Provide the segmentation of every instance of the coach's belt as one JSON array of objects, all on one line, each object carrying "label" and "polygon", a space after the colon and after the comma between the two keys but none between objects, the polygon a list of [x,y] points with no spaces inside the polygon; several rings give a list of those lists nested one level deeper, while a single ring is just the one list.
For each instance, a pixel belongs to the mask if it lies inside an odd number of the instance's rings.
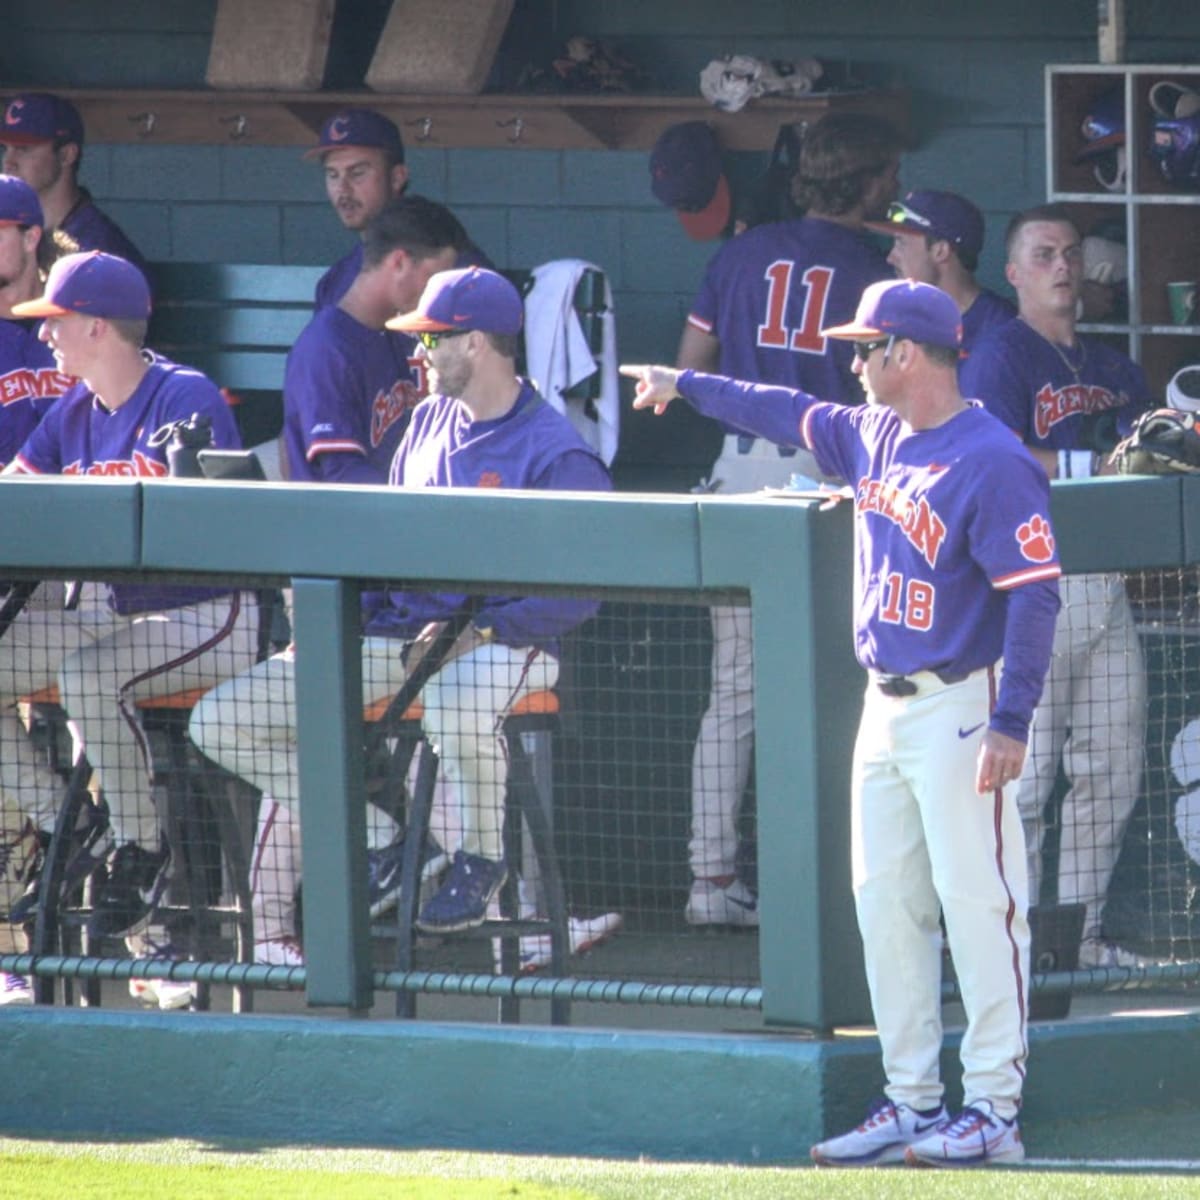
[{"label": "coach's belt", "polygon": [[[900,698],[917,695],[921,690],[921,682],[908,676],[882,673],[873,673],[872,678],[877,688],[883,695]],[[950,685],[962,682],[969,677],[970,673],[960,674],[953,674],[941,672],[922,672],[922,674],[935,676],[943,685]]]},{"label": "coach's belt", "polygon": [[[758,438],[748,435],[737,435],[737,450],[739,454],[750,454]],[[780,457],[793,457],[797,452],[797,448],[785,446],[776,445],[775,449]]]}]

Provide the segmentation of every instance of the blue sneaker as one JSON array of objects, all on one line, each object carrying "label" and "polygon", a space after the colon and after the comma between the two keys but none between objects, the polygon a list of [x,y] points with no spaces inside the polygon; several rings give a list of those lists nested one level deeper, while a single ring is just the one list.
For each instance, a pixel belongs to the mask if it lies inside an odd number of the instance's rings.
[{"label": "blue sneaker", "polygon": [[423,906],[416,920],[416,927],[422,931],[436,934],[462,931],[479,926],[484,922],[489,904],[506,881],[508,873],[506,863],[466,853],[460,850],[456,852],[445,880],[436,894]]},{"label": "blue sneaker", "polygon": [[[397,903],[400,889],[405,838],[403,834],[395,841],[377,850],[368,850],[368,900],[371,918],[377,918]],[[431,838],[427,838],[421,857],[421,881],[425,882],[441,871],[446,865],[446,856]]]}]

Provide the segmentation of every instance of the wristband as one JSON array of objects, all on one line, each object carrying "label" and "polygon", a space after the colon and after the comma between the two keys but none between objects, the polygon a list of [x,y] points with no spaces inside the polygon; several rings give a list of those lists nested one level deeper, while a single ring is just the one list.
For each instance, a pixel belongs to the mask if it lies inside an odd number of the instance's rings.
[{"label": "wristband", "polygon": [[1063,479],[1091,477],[1094,473],[1094,457],[1092,451],[1080,450],[1059,450],[1057,456],[1058,464],[1057,477]]}]

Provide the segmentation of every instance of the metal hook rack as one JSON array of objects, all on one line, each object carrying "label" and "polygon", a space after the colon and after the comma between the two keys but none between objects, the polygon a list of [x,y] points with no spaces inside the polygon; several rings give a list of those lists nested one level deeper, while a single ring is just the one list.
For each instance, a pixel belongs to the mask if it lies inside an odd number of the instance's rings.
[{"label": "metal hook rack", "polygon": [[496,125],[501,128],[512,128],[512,133],[505,139],[509,142],[514,144],[522,141],[525,127],[525,123],[522,117],[515,116],[507,120],[501,121],[497,121]]},{"label": "metal hook rack", "polygon": [[239,140],[248,136],[248,118],[243,114],[239,113],[230,116],[218,117],[218,123],[225,125],[232,125],[229,135],[231,140]]},{"label": "metal hook rack", "polygon": [[418,127],[414,140],[418,142],[424,142],[431,139],[433,123],[433,117],[426,116],[404,122],[407,127]]}]

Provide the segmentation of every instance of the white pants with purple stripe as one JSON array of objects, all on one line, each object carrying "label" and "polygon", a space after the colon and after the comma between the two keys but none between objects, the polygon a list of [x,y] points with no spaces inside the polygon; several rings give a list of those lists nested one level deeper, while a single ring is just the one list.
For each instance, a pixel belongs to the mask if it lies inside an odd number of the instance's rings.
[{"label": "white pants with purple stripe", "polygon": [[984,670],[949,686],[927,671],[911,676],[921,689],[914,697],[888,697],[869,683],[854,755],[852,794],[853,883],[873,1009],[881,1043],[889,1099],[923,1110],[941,1103],[943,1088],[940,1080],[942,948],[939,917],[943,917],[968,1021],[961,1047],[965,1103],[991,1099],[1001,1117],[1012,1117],[1019,1106],[1025,1071],[1029,946],[1025,852],[1014,787],[980,797],[974,787],[978,751],[991,707],[990,671]]},{"label": "white pants with purple stripe", "polygon": [[[692,760],[692,834],[689,848],[692,873],[697,879],[735,874],[738,837],[737,822],[743,796],[749,779],[754,744],[753,669],[750,608],[742,606],[715,605],[711,607],[712,641],[710,699],[699,729]],[[794,473],[818,480],[822,478],[811,453],[803,449],[782,457],[777,446],[764,439],[741,439],[727,434],[710,478],[721,483],[717,495],[749,493],[768,487],[786,487]]]},{"label": "white pants with purple stripe", "polygon": [[[506,752],[500,729],[504,714],[529,691],[549,690],[557,682],[558,660],[543,652],[490,643],[458,658],[441,669],[423,688],[424,730],[439,753],[446,779],[460,799],[463,851],[493,859],[503,858],[502,830],[507,768]],[[193,710],[189,731],[194,742],[209,757],[281,803],[294,807],[301,797],[296,767],[295,652],[290,648],[209,692]],[[368,636],[363,642],[363,695],[365,705],[397,692],[405,680],[401,640]],[[390,831],[377,825],[373,841],[382,846],[400,832],[392,823]]]},{"label": "white pants with purple stripe", "polygon": [[40,760],[18,716],[17,703],[22,696],[57,684],[64,709],[84,742],[89,761],[100,777],[117,845],[131,840],[156,849],[159,835],[136,701],[211,686],[253,664],[256,650],[256,608],[244,595],[235,614],[230,596],[162,612],[119,616],[100,603],[97,591],[84,588],[85,603],[70,612],[61,608],[62,584],[44,584],[0,641],[0,786],[43,829],[52,829],[61,793],[61,783]]}]

